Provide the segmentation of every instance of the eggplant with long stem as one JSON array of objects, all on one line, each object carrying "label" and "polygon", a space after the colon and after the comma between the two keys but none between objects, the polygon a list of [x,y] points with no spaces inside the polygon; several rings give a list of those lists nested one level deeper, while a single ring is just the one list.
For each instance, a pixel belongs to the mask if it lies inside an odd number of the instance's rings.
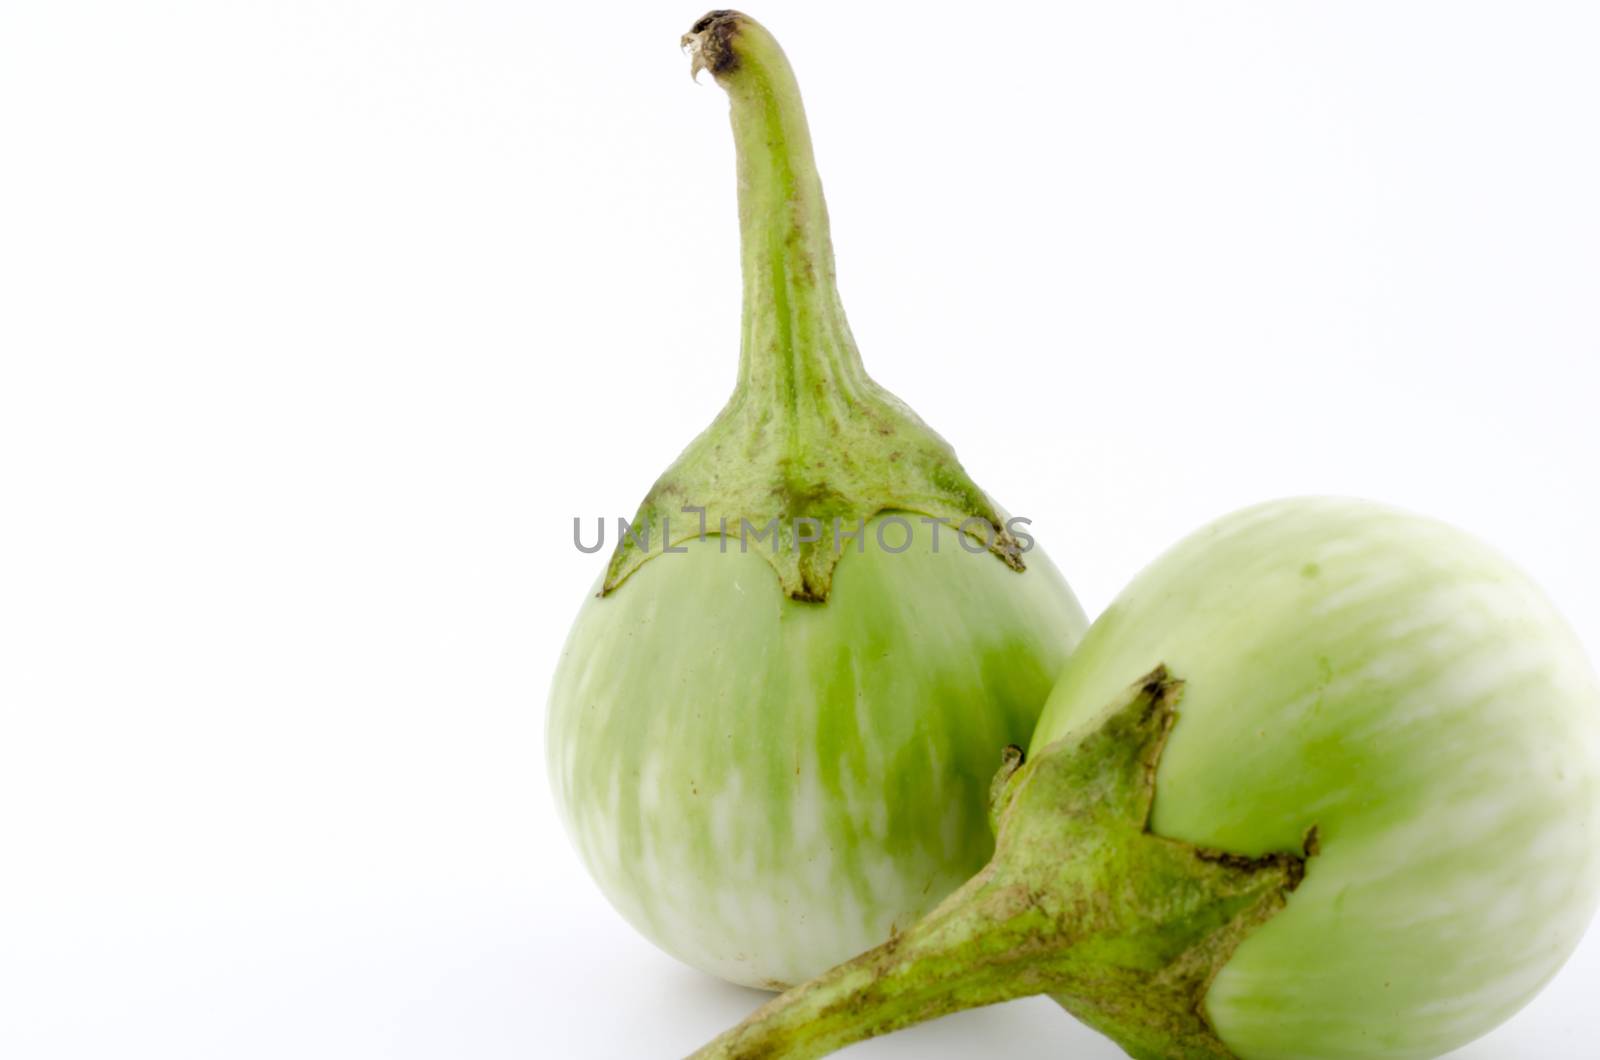
[{"label": "eggplant with long stem", "polygon": [[615,906],[650,939],[686,962],[736,982],[773,989],[796,983],[906,927],[984,864],[993,847],[982,803],[996,748],[1028,739],[1060,668],[1087,625],[1079,605],[1042,550],[978,487],[943,439],[865,373],[839,301],[827,215],[796,80],[776,40],[750,18],[724,10],[700,20],[686,39],[694,63],[728,92],[736,153],[744,302],[737,386],[723,411],[653,485],[572,629],[550,695],[548,755],[557,802],[587,865]]}]

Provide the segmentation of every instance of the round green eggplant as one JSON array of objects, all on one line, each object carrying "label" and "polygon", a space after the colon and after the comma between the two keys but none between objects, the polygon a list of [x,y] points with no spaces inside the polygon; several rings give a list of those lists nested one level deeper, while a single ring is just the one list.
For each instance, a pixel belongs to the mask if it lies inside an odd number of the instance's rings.
[{"label": "round green eggplant", "polygon": [[[744,297],[738,384],[720,415],[656,481],[630,524],[645,531],[621,537],[596,595],[581,611],[554,680],[549,713],[549,763],[558,802],[588,866],[614,904],[650,939],[687,962],[732,981],[775,989],[803,979],[907,926],[983,863],[992,848],[983,799],[1000,747],[1027,738],[1056,676],[1087,622],[1063,579],[964,470],[949,445],[865,372],[838,297],[827,215],[797,84],[779,45],[761,26],[734,11],[713,11],[683,41],[728,95],[736,151]],[[950,357],[950,369],[989,370],[986,359]]]},{"label": "round green eggplant", "polygon": [[[983,864],[993,847],[984,808],[999,749],[1025,739],[1086,620],[1058,572],[1037,548],[1020,575],[986,554],[968,554],[946,529],[934,552],[929,527],[920,525],[907,552],[846,551],[823,606],[787,598],[767,560],[714,536],[646,564],[614,595],[592,598],[583,606],[558,667],[551,698],[547,753],[556,793],[585,862],[611,901],[644,936],[683,961],[734,982],[773,989],[800,981],[908,926]],[[885,532],[898,547],[899,526]]]},{"label": "round green eggplant", "polygon": [[1139,575],[1092,627],[1050,699],[1030,746],[1037,751],[1092,718],[1127,684],[1160,663],[1184,683],[1181,707],[1157,775],[1151,828],[1156,834],[1245,855],[1296,849],[1314,827],[1318,849],[1284,910],[1245,939],[1211,984],[1205,1010],[1221,1039],[1242,1059],[1435,1057],[1482,1035],[1517,1011],[1554,975],[1582,937],[1600,893],[1600,693],[1584,653],[1540,590],[1494,551],[1446,524],[1369,503],[1336,499],[1298,499],[1266,504],[1223,519],[1185,540]]}]

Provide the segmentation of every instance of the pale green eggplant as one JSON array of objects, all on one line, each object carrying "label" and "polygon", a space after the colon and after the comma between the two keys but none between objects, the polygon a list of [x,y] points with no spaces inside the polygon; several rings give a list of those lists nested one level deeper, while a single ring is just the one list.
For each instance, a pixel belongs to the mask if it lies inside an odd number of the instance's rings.
[{"label": "pale green eggplant", "polygon": [[1556,973],[1581,938],[1600,896],[1600,688],[1574,635],[1526,576],[1480,542],[1433,520],[1350,499],[1297,499],[1250,508],[1199,531],[1145,569],[1090,629],[1054,690],[1025,756],[1017,749],[995,783],[996,857],[971,881],[906,934],[782,996],[698,1055],[705,1057],[816,1057],[855,1040],[958,1009],[1043,992],[1142,1059],[1423,1060],[1462,1046],[1513,1015]]},{"label": "pale green eggplant", "polygon": [[745,305],[738,386],[720,416],[656,482],[632,523],[654,537],[625,537],[573,628],[551,687],[547,755],[557,803],[586,864],[613,904],[647,937],[683,961],[735,982],[777,989],[803,979],[909,925],[985,862],[992,848],[984,801],[998,748],[1025,739],[1086,620],[1064,580],[966,474],[947,444],[864,372],[836,294],[827,220],[798,91],[784,54],[762,27],[734,12],[718,12],[697,24],[685,43],[731,97],[737,163]]}]

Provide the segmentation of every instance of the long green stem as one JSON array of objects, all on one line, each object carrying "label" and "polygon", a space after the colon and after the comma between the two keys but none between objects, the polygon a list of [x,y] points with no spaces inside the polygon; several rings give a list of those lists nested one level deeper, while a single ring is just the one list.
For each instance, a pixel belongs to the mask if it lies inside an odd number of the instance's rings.
[{"label": "long green stem", "polygon": [[[799,89],[787,58],[768,30],[736,11],[715,11],[700,20],[684,38],[696,72],[707,69],[728,95],[736,151],[744,297],[739,376],[735,392],[717,419],[656,482],[632,522],[662,531],[673,520],[669,544],[695,537],[703,526],[728,532],[776,530],[779,548],[768,556],[788,597],[804,601],[826,601],[843,540],[880,511],[899,510],[929,516],[983,538],[990,551],[1015,570],[1023,570],[1021,548],[994,504],[969,477],[946,442],[865,373],[838,295],[828,218]],[[601,593],[610,594],[655,553],[632,537],[621,537]]]},{"label": "long green stem", "polygon": [[1304,858],[1286,853],[1254,858],[1222,854],[1150,834],[1148,824],[1160,755],[1175,718],[1181,685],[1159,670],[1135,686],[1087,732],[1053,745],[1025,764],[1010,756],[995,789],[999,827],[995,857],[984,870],[906,933],[778,997],[694,1055],[699,1060],[817,1057],[862,1039],[968,1008],[1046,993],[1141,1060],[1222,1060],[1233,1056],[1204,1017],[1204,996],[1214,976],[1246,936],[1278,912],[1304,877]]},{"label": "long green stem", "polygon": [[684,39],[694,53],[695,69],[707,69],[728,94],[737,158],[744,300],[740,380],[745,389],[770,394],[794,416],[804,394],[825,398],[855,395],[866,383],[865,373],[838,299],[828,217],[798,84],[779,43],[761,25],[736,12],[718,11],[701,19]]}]

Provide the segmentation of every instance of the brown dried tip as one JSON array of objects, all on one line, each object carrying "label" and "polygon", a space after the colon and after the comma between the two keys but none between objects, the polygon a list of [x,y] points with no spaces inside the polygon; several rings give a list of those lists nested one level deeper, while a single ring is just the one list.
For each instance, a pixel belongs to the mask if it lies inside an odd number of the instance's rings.
[{"label": "brown dried tip", "polygon": [[691,77],[695,79],[702,70],[708,70],[716,77],[737,68],[738,57],[730,43],[741,25],[748,17],[735,10],[713,10],[697,21],[681,39],[681,47],[691,55]]}]

